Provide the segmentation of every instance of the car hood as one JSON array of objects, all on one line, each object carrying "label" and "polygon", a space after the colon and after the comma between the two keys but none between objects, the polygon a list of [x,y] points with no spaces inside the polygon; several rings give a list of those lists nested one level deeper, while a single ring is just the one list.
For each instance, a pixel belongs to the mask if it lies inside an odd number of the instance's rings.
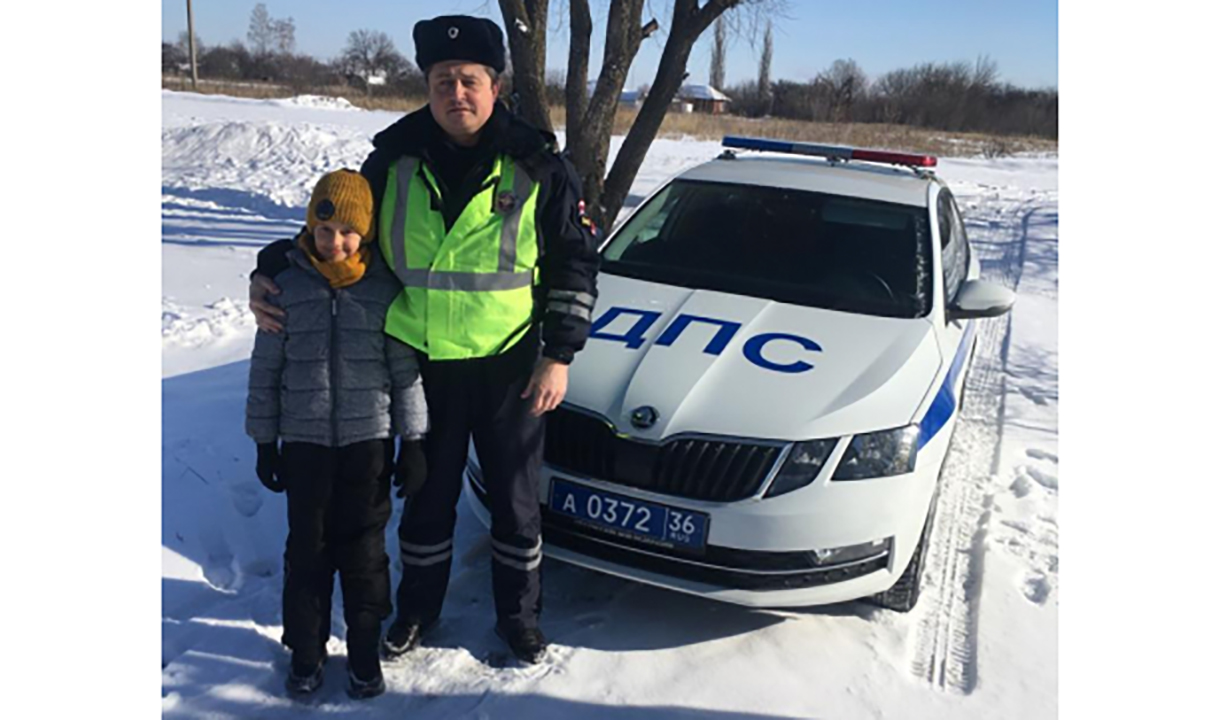
[{"label": "car hood", "polygon": [[[929,320],[876,317],[807,307],[713,291],[691,289],[602,274],[591,339],[572,365],[566,403],[607,418],[623,434],[655,442],[680,433],[702,433],[750,438],[794,440],[831,437],[910,424],[933,383],[942,361]],[[633,427],[632,413],[640,408],[651,408],[639,414],[654,421],[650,427]]]}]

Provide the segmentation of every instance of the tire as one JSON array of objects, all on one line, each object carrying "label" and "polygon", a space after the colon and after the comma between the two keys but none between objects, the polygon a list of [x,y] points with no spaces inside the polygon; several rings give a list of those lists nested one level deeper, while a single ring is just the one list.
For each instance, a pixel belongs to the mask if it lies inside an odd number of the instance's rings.
[{"label": "tire", "polygon": [[934,513],[937,499],[934,495],[919,541],[906,568],[895,584],[889,589],[868,598],[869,601],[881,607],[898,612],[907,613],[915,607],[920,595],[922,571],[930,539]]}]

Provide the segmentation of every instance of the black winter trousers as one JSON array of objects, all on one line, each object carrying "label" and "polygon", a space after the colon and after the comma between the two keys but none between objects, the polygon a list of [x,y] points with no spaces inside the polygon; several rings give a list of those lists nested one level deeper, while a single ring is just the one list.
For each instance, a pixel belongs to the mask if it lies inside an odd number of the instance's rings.
[{"label": "black winter trousers", "polygon": [[376,664],[381,621],[391,613],[388,559],[385,549],[385,529],[391,514],[390,485],[394,453],[393,439],[360,442],[337,448],[307,443],[283,443],[281,473],[287,489],[289,533],[286,545],[283,600],[284,643],[305,660],[319,660],[329,634],[334,572],[339,572],[350,662],[360,669]]},{"label": "black winter trousers", "polygon": [[454,527],[471,437],[477,453],[491,505],[492,567],[493,593],[499,623],[536,627],[541,609],[541,517],[539,505],[539,483],[544,437],[544,420],[528,413],[533,399],[521,399],[538,359],[540,346],[535,330],[501,355],[466,360],[434,361],[421,357],[421,373],[430,416],[430,429],[425,442],[428,465],[428,480],[406,508],[399,527],[400,554],[404,570],[397,591],[398,615],[428,622],[440,615],[452,564]]}]

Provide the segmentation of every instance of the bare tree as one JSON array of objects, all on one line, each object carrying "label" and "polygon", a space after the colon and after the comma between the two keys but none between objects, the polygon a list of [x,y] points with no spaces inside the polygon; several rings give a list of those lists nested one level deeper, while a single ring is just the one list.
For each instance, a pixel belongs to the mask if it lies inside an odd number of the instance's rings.
[{"label": "bare tree", "polygon": [[771,66],[773,50],[773,38],[771,22],[768,20],[764,37],[762,50],[759,63],[758,82],[758,91],[761,101],[763,115],[770,115],[772,95],[771,88]]},{"label": "bare tree", "polygon": [[[191,34],[186,31],[180,31],[178,35],[176,46],[184,55],[189,58],[191,39]],[[198,34],[196,32],[193,37],[196,55],[201,55],[204,51],[204,46]]]},{"label": "bare tree", "polygon": [[713,34],[713,44],[709,77],[709,84],[719,90],[723,90],[725,86],[725,60],[727,40],[727,31],[723,15],[715,20]]},{"label": "bare tree", "polygon": [[182,51],[178,45],[165,42],[162,42],[162,74],[172,74],[176,75],[181,73],[183,67],[189,63],[189,58]]},{"label": "bare tree", "polygon": [[396,49],[390,37],[385,32],[362,29],[350,32],[346,45],[342,51],[339,62],[340,69],[344,74],[357,77],[364,81],[366,92],[371,93],[370,77],[385,75],[387,83],[406,71],[407,61]]},{"label": "bare tree", "polygon": [[827,115],[832,121],[841,122],[850,119],[853,105],[866,94],[868,87],[868,77],[853,59],[836,59],[828,70],[818,75],[814,82],[816,97],[826,104]]},{"label": "bare tree", "polygon": [[251,52],[255,55],[266,55],[270,53],[274,45],[275,37],[275,31],[272,19],[264,3],[258,3],[251,12],[247,35],[247,39]]},{"label": "bare tree", "polygon": [[295,23],[292,17],[272,20],[272,29],[275,42],[275,48],[278,53],[285,55],[291,55],[295,50]]},{"label": "bare tree", "polygon": [[[595,222],[607,227],[612,224],[673,99],[687,75],[687,65],[694,43],[713,22],[728,10],[744,4],[779,6],[783,0],[682,0],[673,0],[668,34],[655,78],[608,175],[605,172],[614,117],[629,68],[643,40],[661,27],[655,19],[641,23],[644,0],[623,0],[609,3],[603,61],[593,93],[586,101],[588,56],[591,25],[587,0],[568,0],[572,11],[567,107],[568,138],[567,149],[584,184],[585,199]],[[541,87],[545,62],[547,0],[500,0],[514,66],[514,80],[520,90],[519,112],[527,120],[549,131],[551,124]]]}]

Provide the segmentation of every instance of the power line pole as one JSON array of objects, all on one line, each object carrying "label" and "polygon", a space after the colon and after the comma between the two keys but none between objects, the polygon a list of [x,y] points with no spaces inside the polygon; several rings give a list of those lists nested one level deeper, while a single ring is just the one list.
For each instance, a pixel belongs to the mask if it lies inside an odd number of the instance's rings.
[{"label": "power line pole", "polygon": [[193,17],[191,0],[186,0],[188,24],[188,41],[190,57],[192,90],[197,90],[198,75],[197,70],[195,36],[193,28]]}]

